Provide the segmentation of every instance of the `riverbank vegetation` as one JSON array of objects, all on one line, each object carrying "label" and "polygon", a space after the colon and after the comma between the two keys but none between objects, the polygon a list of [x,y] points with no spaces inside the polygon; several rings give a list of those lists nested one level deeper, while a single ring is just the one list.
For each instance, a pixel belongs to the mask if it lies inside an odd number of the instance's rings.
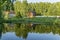
[{"label": "riverbank vegetation", "polygon": [[[27,22],[42,22],[43,23],[43,22],[51,22],[52,23],[52,22],[55,22],[56,23],[59,22],[60,18],[54,17],[54,18],[46,17],[46,18],[45,17],[42,18],[42,17],[39,18],[39,17],[36,18],[36,17],[33,17],[33,18],[24,18],[24,17],[29,17],[27,15],[29,11],[35,11],[36,12],[36,16],[60,16],[60,2],[56,2],[56,3],[40,2],[38,3],[36,2],[36,3],[28,3],[27,0],[23,0],[23,2],[19,1],[16,0],[16,1],[11,1],[11,0],[8,1],[8,0],[2,0],[2,1],[0,1],[0,20],[5,20],[5,22],[10,22],[11,21],[11,22],[16,22],[16,21],[24,21],[25,22],[27,21]],[[15,14],[14,15],[16,16],[11,18],[8,18],[8,20],[7,19],[4,19],[5,16],[9,17],[9,15],[6,15],[5,14],[3,15],[4,11],[9,11],[10,12],[10,10],[13,10]],[[4,16],[5,15],[5,16]]]}]

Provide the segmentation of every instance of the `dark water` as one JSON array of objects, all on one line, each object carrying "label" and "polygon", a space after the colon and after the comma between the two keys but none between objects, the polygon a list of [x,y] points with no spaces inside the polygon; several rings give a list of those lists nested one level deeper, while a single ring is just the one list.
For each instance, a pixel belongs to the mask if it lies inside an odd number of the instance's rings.
[{"label": "dark water", "polygon": [[20,24],[22,23],[18,24],[13,24],[7,23],[9,24],[5,23],[1,23],[3,24],[0,24],[0,40],[60,40],[60,25],[48,25],[44,24],[46,25],[42,24],[30,24],[32,23],[26,24]]}]

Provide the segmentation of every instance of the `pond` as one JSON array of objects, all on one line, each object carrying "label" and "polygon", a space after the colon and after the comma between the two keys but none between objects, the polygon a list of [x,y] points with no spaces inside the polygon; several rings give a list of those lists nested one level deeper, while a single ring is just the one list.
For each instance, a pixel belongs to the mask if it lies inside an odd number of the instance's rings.
[{"label": "pond", "polygon": [[18,23],[20,24],[16,23],[17,24],[9,23],[1,23],[0,26],[0,40],[60,40],[60,25],[55,25],[49,24],[51,25],[41,24],[34,24],[28,23],[29,24],[24,24]]}]

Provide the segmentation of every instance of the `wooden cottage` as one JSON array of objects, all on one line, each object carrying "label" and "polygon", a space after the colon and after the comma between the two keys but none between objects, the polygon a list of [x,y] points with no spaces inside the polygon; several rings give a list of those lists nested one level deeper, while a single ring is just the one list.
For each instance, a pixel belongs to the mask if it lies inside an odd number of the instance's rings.
[{"label": "wooden cottage", "polygon": [[3,15],[4,17],[4,19],[13,18],[15,16],[15,12],[11,10],[12,11],[4,11]]},{"label": "wooden cottage", "polygon": [[11,10],[8,15],[9,18],[11,18],[15,17],[15,12]]},{"label": "wooden cottage", "polygon": [[36,16],[36,12],[32,11],[28,12],[28,18],[32,18],[32,17]]}]

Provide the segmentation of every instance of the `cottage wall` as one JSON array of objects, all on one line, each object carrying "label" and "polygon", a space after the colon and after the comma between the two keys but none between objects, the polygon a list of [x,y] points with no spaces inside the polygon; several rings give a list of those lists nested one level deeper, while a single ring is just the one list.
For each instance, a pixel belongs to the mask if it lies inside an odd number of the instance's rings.
[{"label": "cottage wall", "polygon": [[31,18],[37,15],[36,14],[35,12],[29,12],[28,15],[29,18]]},{"label": "cottage wall", "polygon": [[14,17],[15,15],[14,11],[4,11],[3,16],[4,14],[4,19],[6,19]]},{"label": "cottage wall", "polygon": [[29,18],[32,18],[33,17],[33,13],[31,12],[29,12],[28,15]]}]

